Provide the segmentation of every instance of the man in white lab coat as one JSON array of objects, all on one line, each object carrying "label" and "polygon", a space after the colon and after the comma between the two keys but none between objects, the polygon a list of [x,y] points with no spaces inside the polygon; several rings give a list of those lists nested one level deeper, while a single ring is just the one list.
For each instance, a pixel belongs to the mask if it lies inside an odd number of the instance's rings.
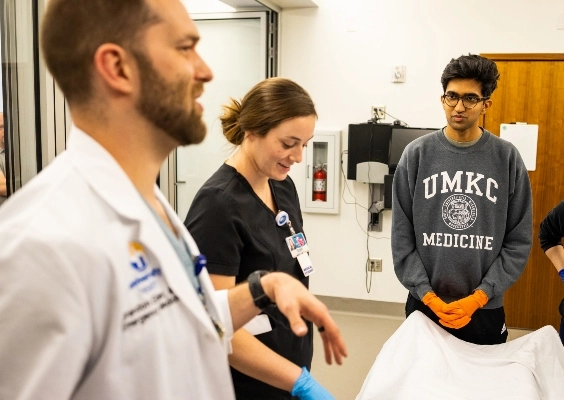
[{"label": "man in white lab coat", "polygon": [[201,118],[202,108],[197,99],[213,75],[196,50],[198,31],[179,0],[49,0],[41,34],[42,50],[48,67],[67,98],[74,122],[66,152],[1,206],[0,219],[0,399],[233,399],[227,356],[231,334],[272,302],[288,317],[296,335],[306,334],[302,317],[312,320],[320,329],[327,361],[340,363],[346,352],[342,337],[324,305],[314,298],[298,281],[282,273],[254,274],[247,282],[228,291],[214,292],[197,247],[154,183],[162,163],[175,147],[202,141],[206,131]]}]

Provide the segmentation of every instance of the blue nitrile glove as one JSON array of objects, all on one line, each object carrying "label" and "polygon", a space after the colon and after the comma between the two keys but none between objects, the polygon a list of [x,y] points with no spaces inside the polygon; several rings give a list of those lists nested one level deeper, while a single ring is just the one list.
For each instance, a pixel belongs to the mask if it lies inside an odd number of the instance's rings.
[{"label": "blue nitrile glove", "polygon": [[291,394],[293,396],[295,396],[302,400],[335,400],[333,396],[314,379],[310,374],[306,367],[302,367],[302,372],[294,384]]},{"label": "blue nitrile glove", "polygon": [[563,282],[564,282],[564,269],[561,269],[559,272],[559,276],[560,276]]}]

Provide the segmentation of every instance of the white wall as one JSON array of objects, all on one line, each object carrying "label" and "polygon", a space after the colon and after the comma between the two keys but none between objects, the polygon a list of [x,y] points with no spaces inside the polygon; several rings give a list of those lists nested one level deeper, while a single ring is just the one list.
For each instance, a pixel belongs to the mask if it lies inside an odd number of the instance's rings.
[{"label": "white wall", "polygon": [[[297,81],[313,96],[319,116],[317,127],[321,129],[342,129],[344,150],[347,146],[348,124],[364,122],[370,118],[370,105],[385,105],[387,112],[415,127],[441,127],[446,124],[439,98],[442,93],[440,74],[451,58],[470,53],[564,53],[564,30],[556,30],[557,16],[564,13],[564,0],[476,0],[461,3],[444,0],[318,0],[319,8],[284,10],[281,14],[281,62],[280,75]],[[374,235],[384,239],[369,239],[370,257],[383,259],[383,273],[374,273],[370,294],[365,288],[366,237],[355,220],[355,207],[341,202],[341,212],[337,216],[304,214],[304,223],[316,272],[311,278],[311,291],[321,295],[404,303],[407,292],[396,279],[393,269],[389,236],[391,221],[390,211],[385,212],[383,233]],[[402,84],[391,83],[392,65],[407,65],[407,82]],[[368,202],[367,188],[359,183],[348,181],[359,202],[365,206]],[[356,206],[359,221],[366,228],[367,213],[361,208]],[[303,178],[294,173],[296,184],[303,184]],[[347,32],[353,25],[355,32]],[[347,202],[353,199],[346,194]]]}]

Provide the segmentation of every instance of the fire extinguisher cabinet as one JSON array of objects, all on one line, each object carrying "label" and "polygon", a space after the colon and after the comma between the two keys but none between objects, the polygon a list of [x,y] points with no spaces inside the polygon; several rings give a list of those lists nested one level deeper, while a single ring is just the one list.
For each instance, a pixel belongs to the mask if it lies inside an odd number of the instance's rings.
[{"label": "fire extinguisher cabinet", "polygon": [[339,192],[340,172],[339,168],[340,152],[340,141],[341,143],[340,131],[315,131],[314,137],[308,144],[306,151],[304,163],[306,168],[305,202],[302,206],[302,212],[335,214],[339,214]]}]

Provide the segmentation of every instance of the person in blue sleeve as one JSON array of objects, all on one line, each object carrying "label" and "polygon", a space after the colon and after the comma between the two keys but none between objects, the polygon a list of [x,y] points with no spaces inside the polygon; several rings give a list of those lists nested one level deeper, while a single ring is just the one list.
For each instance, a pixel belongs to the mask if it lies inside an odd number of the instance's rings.
[{"label": "person in blue sleeve", "polygon": [[[540,224],[539,238],[541,247],[556,269],[563,283],[564,283],[564,248],[562,244],[562,239],[564,236],[564,201],[561,201],[555,208],[550,211]],[[564,298],[559,305],[559,311],[561,316],[560,337],[564,345]]]}]

